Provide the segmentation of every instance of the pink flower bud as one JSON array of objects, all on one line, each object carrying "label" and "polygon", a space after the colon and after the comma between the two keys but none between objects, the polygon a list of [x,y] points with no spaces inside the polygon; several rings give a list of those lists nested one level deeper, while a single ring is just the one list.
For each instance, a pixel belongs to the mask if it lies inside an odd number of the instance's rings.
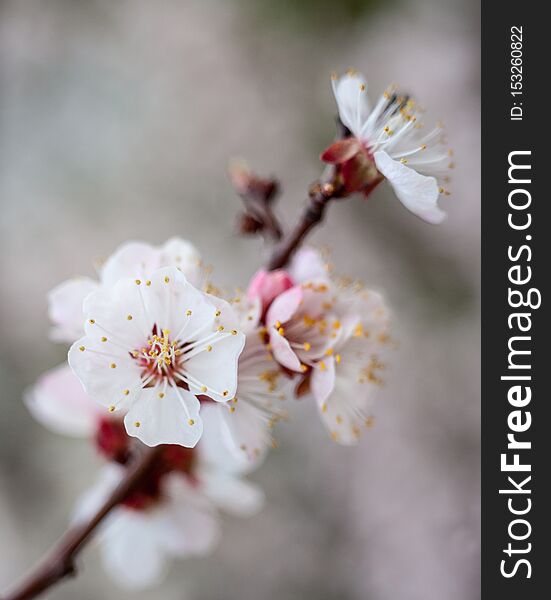
[{"label": "pink flower bud", "polygon": [[271,271],[261,270],[256,273],[250,282],[247,293],[247,297],[252,300],[258,298],[260,298],[264,312],[267,309],[273,300],[282,293],[294,286],[294,282],[288,273],[282,269],[277,270]]}]

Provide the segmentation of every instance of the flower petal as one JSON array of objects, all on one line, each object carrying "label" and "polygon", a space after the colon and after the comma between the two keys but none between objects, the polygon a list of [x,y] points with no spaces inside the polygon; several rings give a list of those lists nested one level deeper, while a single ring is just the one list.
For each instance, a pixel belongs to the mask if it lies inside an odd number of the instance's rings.
[{"label": "flower petal", "polygon": [[197,249],[188,241],[178,237],[172,237],[159,249],[159,266],[173,266],[178,268],[192,285],[199,287],[201,283],[201,257]]},{"label": "flower petal", "polygon": [[327,264],[323,259],[320,252],[314,248],[310,247],[303,247],[297,251],[291,261],[289,272],[293,280],[297,283],[302,283],[313,280],[322,279],[328,276],[328,271]]},{"label": "flower petal", "polygon": [[56,433],[79,437],[87,437],[93,435],[100,415],[100,407],[85,392],[80,381],[66,363],[65,363],[43,374],[36,383],[25,395],[24,400],[31,414],[42,424]]},{"label": "flower petal", "polygon": [[234,333],[220,333],[220,340],[211,344],[212,350],[208,352],[207,345],[199,353],[185,361],[185,373],[189,374],[192,378],[208,388],[204,393],[215,401],[225,402],[234,398],[237,389],[238,359],[243,349],[245,342],[244,334],[234,329]]},{"label": "flower petal", "polygon": [[345,139],[336,141],[323,151],[319,159],[330,164],[340,164],[349,160],[362,150],[358,140],[354,137],[350,137]]},{"label": "flower petal", "polygon": [[190,485],[184,476],[177,474],[169,474],[165,480],[163,492],[167,499],[165,503],[159,506],[155,516],[157,535],[162,546],[168,554],[182,558],[193,555],[198,556],[206,555],[212,551],[219,540],[221,531],[219,520],[214,506],[205,495],[204,489]]},{"label": "flower petal", "polygon": [[48,295],[48,312],[53,325],[50,335],[54,341],[72,342],[82,336],[84,324],[83,305],[84,299],[92,292],[98,289],[99,284],[91,279],[83,277],[68,280],[60,284],[50,291]]},{"label": "flower petal", "polygon": [[154,270],[160,266],[160,253],[158,249],[151,245],[143,242],[135,241],[130,241],[123,244],[109,257],[100,270],[100,278],[103,284],[108,285],[112,285],[122,278],[145,278]]},{"label": "flower petal", "polygon": [[159,583],[165,576],[168,566],[167,561],[159,540],[157,522],[153,520],[148,512],[120,508],[114,514],[105,530],[101,546],[101,557],[104,568],[112,578],[122,587],[129,590],[137,590],[151,587]]},{"label": "flower petal", "polygon": [[161,444],[176,444],[190,448],[196,445],[202,434],[203,424],[199,414],[200,402],[194,395],[185,389],[159,386],[155,388],[148,388],[143,390],[132,404],[124,420],[127,433],[139,439],[148,446],[155,446]]},{"label": "flower petal", "polygon": [[212,468],[211,470],[205,470],[199,474],[202,489],[207,496],[222,510],[232,515],[242,517],[250,517],[257,513],[264,505],[265,497],[263,490],[258,486],[250,482]]},{"label": "flower petal", "polygon": [[335,361],[333,355],[316,364],[312,371],[310,383],[310,388],[315,399],[319,406],[322,406],[333,391],[335,383]]},{"label": "flower petal", "polygon": [[406,166],[399,161],[392,159],[386,152],[380,151],[375,153],[374,157],[377,168],[390,182],[399,200],[413,213],[429,223],[436,224],[441,223],[445,218],[446,214],[437,205],[439,194],[439,189],[437,181],[434,177],[425,176]]},{"label": "flower petal", "polygon": [[370,107],[367,92],[367,83],[363,75],[355,72],[349,72],[343,76],[332,80],[333,90],[337,104],[340,118],[344,125],[349,128],[356,137],[359,137],[363,125],[370,113]]}]

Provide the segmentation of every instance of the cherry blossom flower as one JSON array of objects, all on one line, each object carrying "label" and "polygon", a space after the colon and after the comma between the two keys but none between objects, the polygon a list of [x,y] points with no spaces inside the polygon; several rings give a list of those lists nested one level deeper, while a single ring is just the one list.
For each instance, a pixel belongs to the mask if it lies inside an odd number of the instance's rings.
[{"label": "cherry blossom flower", "polygon": [[[172,558],[206,555],[213,549],[220,536],[220,511],[242,518],[253,516],[263,505],[264,495],[259,487],[242,477],[258,465],[246,462],[226,451],[217,404],[210,402],[203,407],[204,434],[194,449],[173,445],[165,446],[150,475],[109,516],[100,530],[100,550],[106,571],[123,587],[134,589],[153,586],[162,578]],[[128,436],[118,413],[104,413],[84,391],[69,367],[62,366],[45,373],[27,395],[26,400],[34,416],[46,426],[56,432],[91,439],[100,454],[110,461],[102,470],[97,482],[79,501],[75,513],[76,520],[90,518],[123,476],[124,468],[134,447],[132,438]]]},{"label": "cherry blossom flower", "polygon": [[399,93],[393,88],[386,91],[373,108],[369,104],[366,79],[354,71],[350,71],[342,77],[332,76],[332,83],[341,121],[348,128],[352,135],[329,146],[320,156],[323,161],[337,165],[347,192],[362,191],[367,195],[379,182],[386,178],[393,188],[396,195],[406,208],[427,222],[440,223],[445,217],[445,213],[437,206],[439,195],[449,193],[445,187],[452,164],[450,157],[452,153],[445,147],[442,127],[437,127],[426,134],[420,119],[422,111],[408,95]]},{"label": "cherry blossom flower", "polygon": [[71,346],[68,357],[71,366],[89,395],[112,411],[124,410],[126,431],[148,445],[177,444],[193,447],[200,438],[203,426],[199,414],[200,403],[197,394],[219,402],[226,402],[234,398],[237,386],[237,361],[246,337],[236,329],[227,330],[215,321],[223,313],[231,314],[232,308],[221,299],[214,304],[207,295],[194,288],[177,268],[166,267],[153,272],[149,279],[122,279],[110,287],[104,287],[86,297],[83,308],[85,315],[85,335]]},{"label": "cherry blossom flower", "polygon": [[170,266],[177,267],[195,287],[201,287],[205,274],[199,253],[189,241],[174,237],[158,247],[139,241],[132,241],[122,244],[103,264],[99,269],[99,281],[84,277],[69,279],[55,287],[48,295],[49,314],[53,325],[50,335],[54,341],[62,341],[72,343],[82,335],[84,323],[82,308],[84,300],[90,293],[99,289],[103,285],[113,285],[120,278],[148,279],[151,272],[161,267]]},{"label": "cherry blossom flower", "polygon": [[372,400],[381,381],[381,370],[385,367],[382,359],[388,346],[388,318],[387,311],[380,295],[357,284],[351,284],[333,279],[319,253],[309,247],[297,253],[289,271],[298,280],[311,274],[316,277],[310,281],[306,280],[281,294],[270,305],[266,317],[266,326],[274,357],[287,369],[299,373],[297,391],[299,395],[310,392],[317,404],[322,419],[334,440],[344,444],[351,444],[356,442],[364,426],[371,424],[370,408]]}]

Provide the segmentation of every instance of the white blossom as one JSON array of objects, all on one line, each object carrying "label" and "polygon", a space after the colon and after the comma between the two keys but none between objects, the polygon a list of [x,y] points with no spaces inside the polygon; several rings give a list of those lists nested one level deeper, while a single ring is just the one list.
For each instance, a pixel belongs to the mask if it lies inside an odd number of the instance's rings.
[{"label": "white blossom", "polygon": [[196,395],[203,395],[215,401],[226,402],[234,398],[237,386],[237,361],[246,337],[235,328],[228,330],[216,320],[224,313],[231,314],[232,308],[221,300],[214,305],[210,297],[194,288],[177,268],[167,267],[153,272],[148,279],[123,279],[109,287],[102,287],[84,300],[85,336],[74,343],[69,350],[69,363],[83,384],[88,394],[112,411],[124,410],[127,432],[148,445],[177,444],[193,447],[201,436],[202,424],[199,414],[200,402]]},{"label": "white blossom", "polygon": [[383,177],[389,181],[399,199],[410,211],[430,223],[440,223],[445,217],[445,213],[436,205],[440,194],[450,194],[446,188],[449,172],[452,167],[451,152],[447,149],[442,128],[438,126],[427,133],[421,120],[422,111],[414,100],[392,87],[383,94],[372,108],[367,95],[367,83],[364,77],[353,70],[341,77],[333,76],[332,83],[341,121],[352,132],[352,137],[336,142],[326,150],[322,156],[323,160],[340,165],[348,187],[353,191],[370,190]]}]

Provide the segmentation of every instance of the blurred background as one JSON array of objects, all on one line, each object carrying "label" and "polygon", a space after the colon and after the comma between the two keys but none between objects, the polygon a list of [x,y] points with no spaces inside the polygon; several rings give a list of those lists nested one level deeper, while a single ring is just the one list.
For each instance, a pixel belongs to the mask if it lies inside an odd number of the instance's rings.
[{"label": "blurred background", "polygon": [[176,563],[163,587],[133,596],[120,591],[102,574],[97,554],[91,547],[84,553],[80,577],[50,592],[55,599],[159,598],[166,600],[260,599],[265,600],[476,600],[479,596],[479,455],[480,433],[479,258],[480,244],[479,2],[443,0],[278,0],[123,0],[117,1],[17,0],[0,2],[0,195],[1,199],[0,456],[0,590],[32,564],[65,527],[72,504],[93,478],[98,462],[88,444],[55,436],[33,421],[20,398],[41,372],[63,361],[66,347],[49,342],[45,293],[60,281],[76,274],[94,275],[93,263],[130,238],[160,243],[174,234],[189,238],[214,266],[217,283],[245,285],[265,251],[259,240],[236,237],[233,224],[239,205],[224,174],[229,157],[245,156],[260,174],[280,176],[284,192],[279,207],[289,225],[303,205],[307,185],[320,174],[319,152],[333,139],[335,106],[328,75],[352,65],[367,74],[372,96],[394,81],[412,92],[435,118],[445,121],[457,164],[450,197],[441,201],[450,218],[440,227],[427,226],[408,213],[383,185],[365,202],[357,198],[331,206],[328,222],[311,239],[331,249],[336,269],[383,291],[394,314],[393,335],[399,342],[375,412],[376,424],[356,448],[340,448],[329,440],[312,406],[300,402],[292,422],[279,428],[280,446],[252,478],[265,486],[268,500],[265,510],[248,522],[226,518],[223,541],[212,557]]}]

